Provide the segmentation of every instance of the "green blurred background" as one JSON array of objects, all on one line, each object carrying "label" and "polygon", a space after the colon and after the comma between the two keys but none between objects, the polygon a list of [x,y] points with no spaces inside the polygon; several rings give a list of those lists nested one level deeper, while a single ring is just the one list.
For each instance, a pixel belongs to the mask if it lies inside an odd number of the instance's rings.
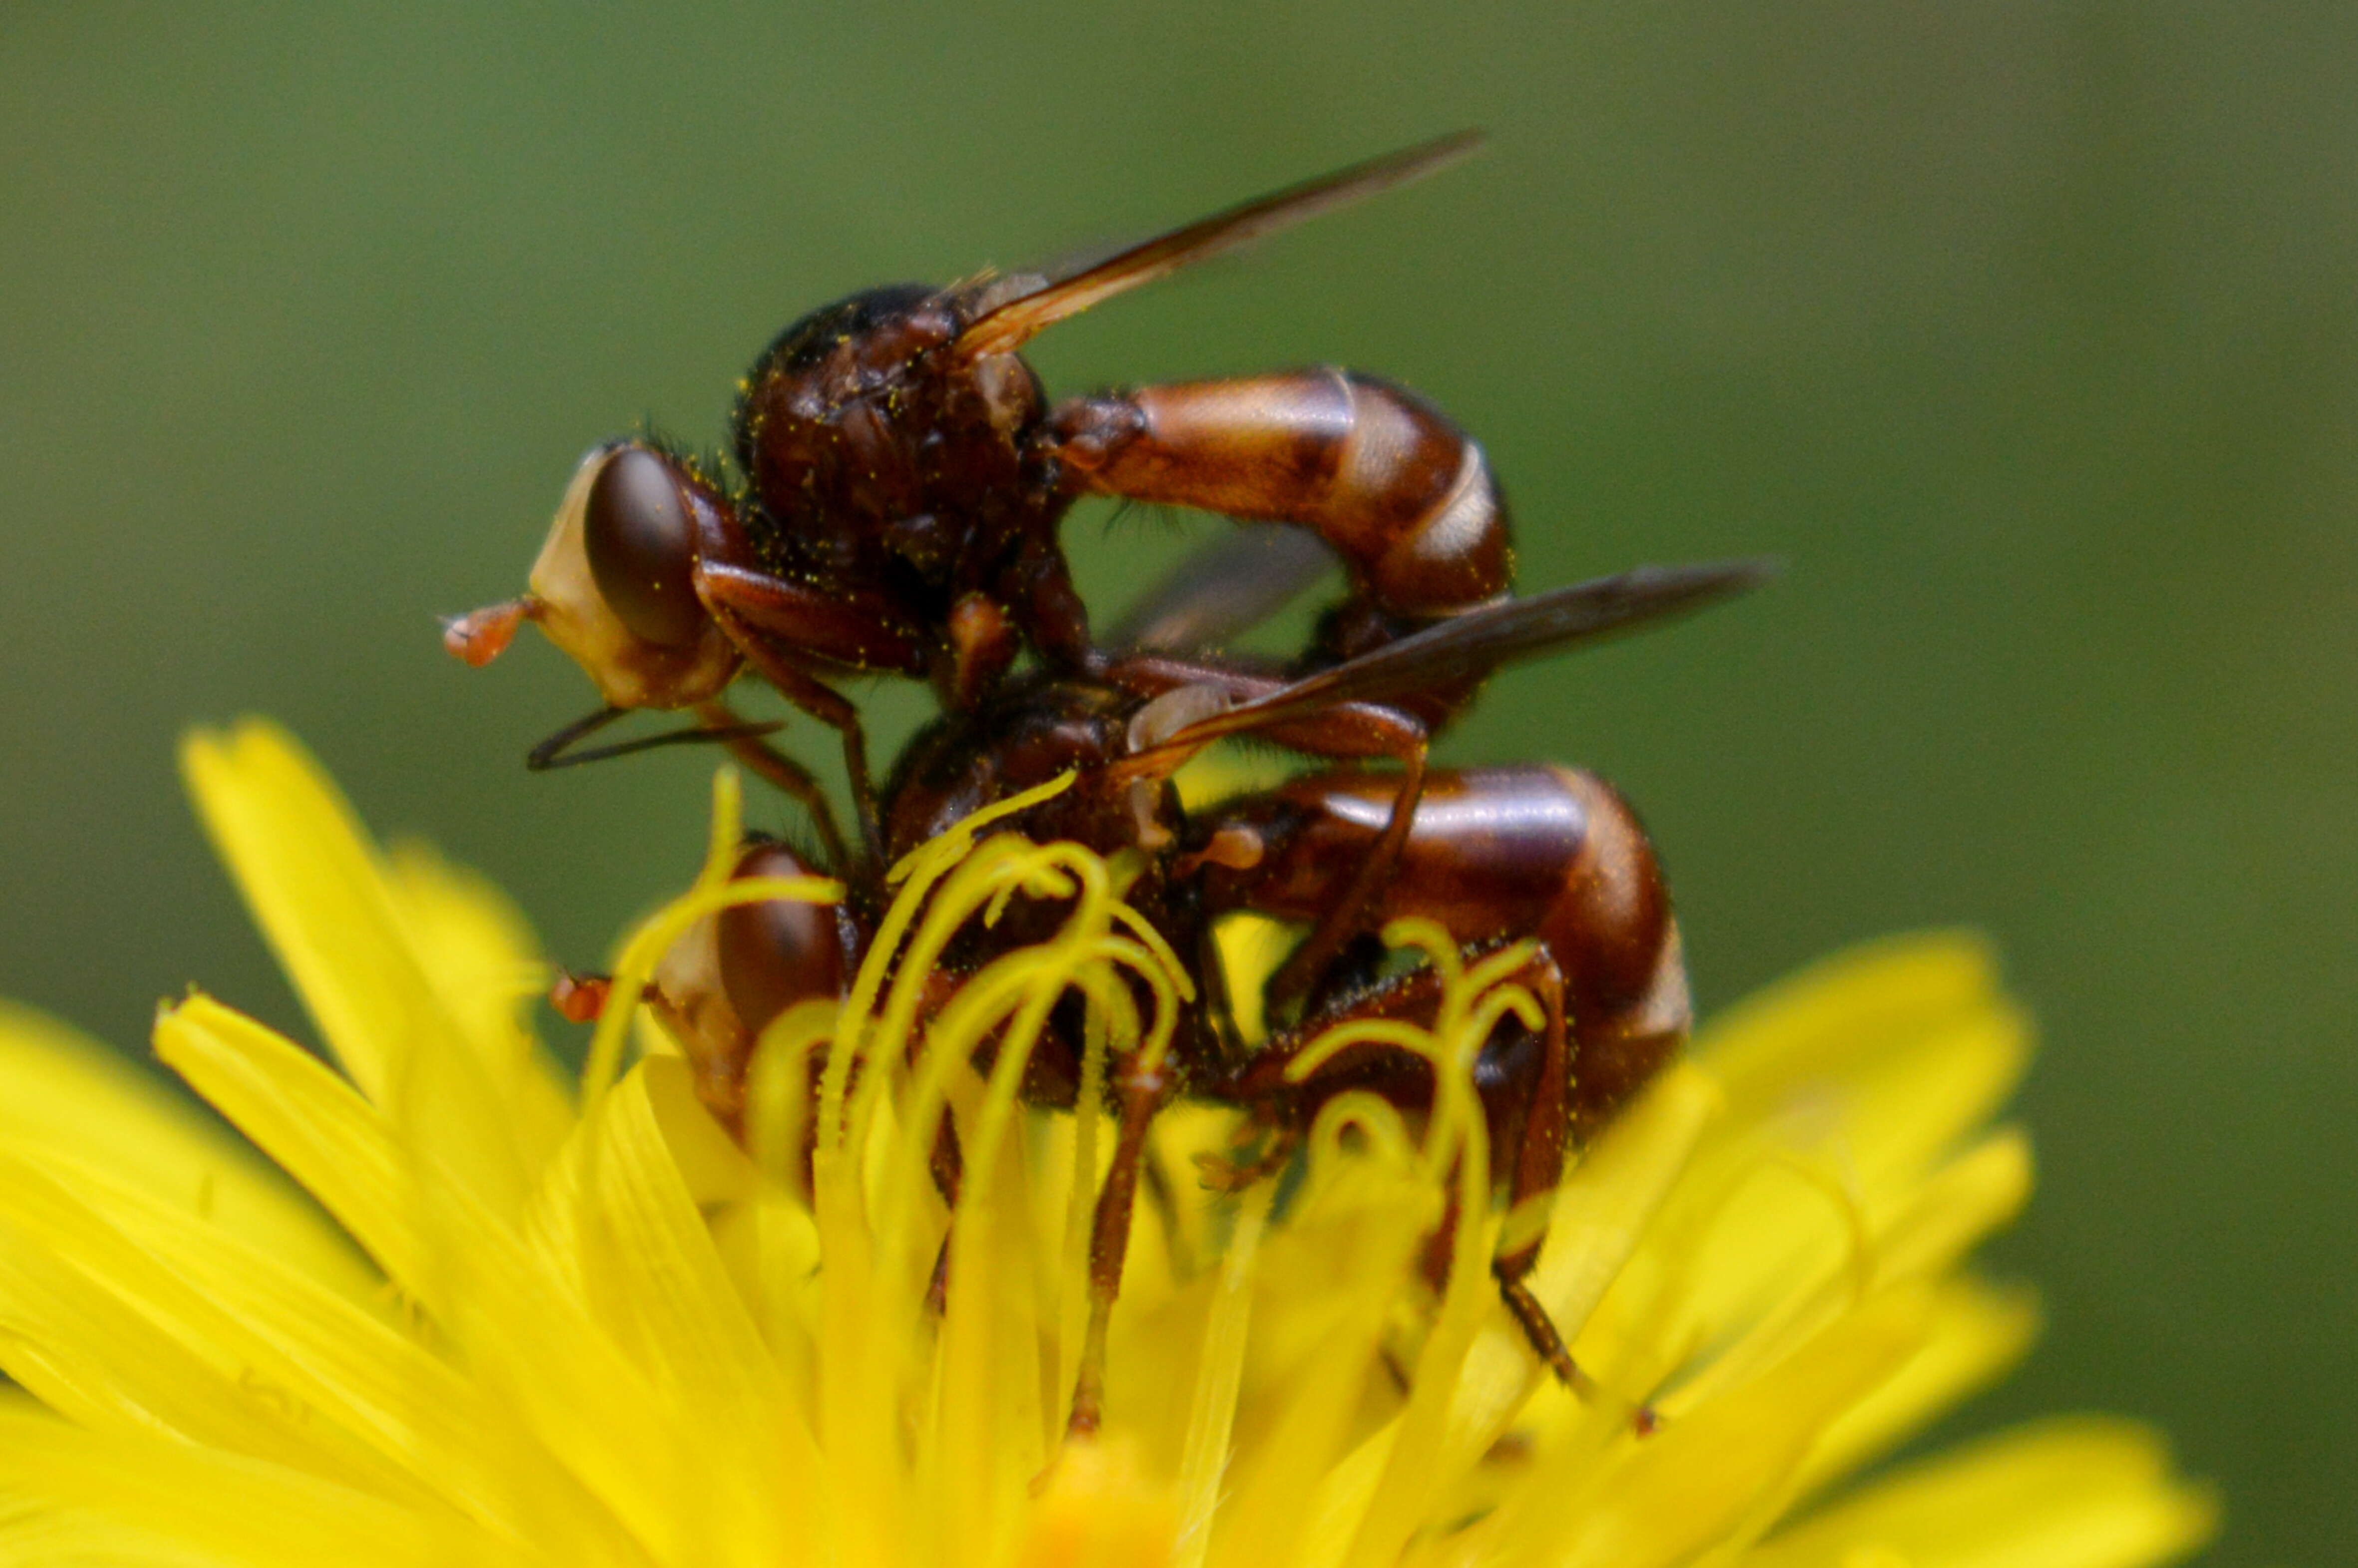
[{"label": "green blurred background", "polygon": [[[2044,1286],[2052,1330],[2027,1372],[1963,1421],[2093,1405],[2158,1420],[2232,1501],[2222,1564],[2358,1560],[2353,1388],[2358,829],[2358,7],[2131,5],[1271,6],[597,10],[554,20],[481,9],[9,7],[0,25],[0,987],[137,1050],[154,1000],[194,980],[287,1024],[299,1018],[179,801],[171,748],[184,724],[261,709],[308,737],[381,830],[427,834],[514,889],[560,957],[595,963],[619,925],[688,874],[702,834],[709,758],[674,756],[527,778],[522,749],[591,701],[580,675],[537,639],[481,675],[440,654],[433,616],[514,592],[578,452],[648,415],[694,439],[717,438],[733,378],[783,320],[860,286],[1022,262],[1157,226],[1352,158],[1470,123],[1496,138],[1477,162],[1055,331],[1035,356],[1055,388],[1340,360],[1421,387],[1482,437],[1517,503],[1529,586],[1651,560],[1773,551],[1790,569],[1769,591],[1671,633],[1504,678],[1447,754],[1591,762],[1640,802],[1672,865],[1704,999],[1716,1005],[1842,943],[1901,927],[1966,922],[1996,934],[2048,1040],[2022,1106],[2044,1152],[2040,1197],[1996,1260]],[[1070,531],[1097,603],[1204,530],[1087,514]],[[875,692],[888,736],[920,712],[915,691]]]}]

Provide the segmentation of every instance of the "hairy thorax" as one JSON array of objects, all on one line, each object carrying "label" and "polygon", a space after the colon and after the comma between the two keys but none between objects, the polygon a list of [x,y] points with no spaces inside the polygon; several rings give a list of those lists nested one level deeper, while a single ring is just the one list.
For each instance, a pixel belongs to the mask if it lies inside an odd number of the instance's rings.
[{"label": "hairy thorax", "polygon": [[891,585],[913,605],[937,606],[984,582],[1010,542],[1051,523],[1044,478],[1028,460],[1026,437],[1039,422],[1044,399],[1035,377],[1015,354],[962,357],[951,348],[966,316],[956,294],[903,285],[871,290],[817,311],[786,329],[759,360],[742,385],[734,420],[735,450],[755,503],[747,527],[771,569],[807,579],[842,577]]}]

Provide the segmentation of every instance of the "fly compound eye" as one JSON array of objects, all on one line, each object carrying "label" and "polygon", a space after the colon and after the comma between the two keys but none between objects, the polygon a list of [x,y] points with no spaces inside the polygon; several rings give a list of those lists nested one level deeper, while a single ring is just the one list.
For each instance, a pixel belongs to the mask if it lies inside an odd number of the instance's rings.
[{"label": "fly compound eye", "polygon": [[647,643],[665,647],[687,647],[697,642],[709,620],[693,588],[694,531],[683,488],[667,460],[649,448],[624,446],[609,458],[591,484],[584,516],[584,546],[598,592],[631,633]]},{"label": "fly compound eye", "polygon": [[[832,908],[788,901],[727,906],[719,915],[718,956],[721,982],[731,1006],[746,1028],[756,1033],[794,1005],[806,1000],[840,996],[844,982],[844,964]],[[736,878],[801,876],[810,871],[798,857],[780,845],[760,845],[742,857]]]}]

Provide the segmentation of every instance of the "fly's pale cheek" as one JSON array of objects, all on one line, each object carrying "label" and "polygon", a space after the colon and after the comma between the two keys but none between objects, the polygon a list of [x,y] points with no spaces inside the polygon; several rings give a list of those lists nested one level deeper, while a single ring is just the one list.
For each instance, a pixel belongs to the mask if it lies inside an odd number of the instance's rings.
[{"label": "fly's pale cheek", "polygon": [[589,673],[610,705],[623,708],[687,707],[719,693],[737,670],[738,654],[694,593],[695,522],[683,483],[662,452],[633,443],[600,448],[586,457],[568,489],[530,578],[532,617],[546,636]]}]

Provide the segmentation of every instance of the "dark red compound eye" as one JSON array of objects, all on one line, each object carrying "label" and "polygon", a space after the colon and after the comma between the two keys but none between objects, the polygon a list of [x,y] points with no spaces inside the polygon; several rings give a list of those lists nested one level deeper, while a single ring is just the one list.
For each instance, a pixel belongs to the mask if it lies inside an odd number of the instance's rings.
[{"label": "dark red compound eye", "polygon": [[[792,1006],[806,1000],[841,996],[846,969],[833,907],[794,902],[772,902],[727,907],[719,916],[718,956],[722,985],[733,1010],[747,1029],[756,1033]],[[801,876],[811,871],[795,855],[779,845],[764,844],[751,849],[740,861],[736,878]]]},{"label": "dark red compound eye", "polygon": [[698,641],[709,619],[693,588],[694,531],[683,489],[667,459],[648,448],[627,445],[609,458],[591,484],[584,518],[584,544],[593,578],[602,599],[629,630],[644,641],[665,647],[685,647]]}]

